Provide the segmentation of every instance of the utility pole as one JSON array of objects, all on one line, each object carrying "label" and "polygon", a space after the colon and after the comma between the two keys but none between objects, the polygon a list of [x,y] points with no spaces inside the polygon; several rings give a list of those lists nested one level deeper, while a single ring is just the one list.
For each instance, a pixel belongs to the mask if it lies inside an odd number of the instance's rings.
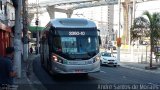
[{"label": "utility pole", "polygon": [[15,53],[14,56],[14,69],[16,70],[18,78],[21,78],[21,61],[22,47],[21,37],[22,35],[22,25],[21,21],[22,17],[21,14],[22,4],[22,0],[15,0],[17,1],[17,5],[18,5],[15,9],[15,27],[14,42]]},{"label": "utility pole", "polygon": [[36,50],[36,54],[39,54],[39,29],[38,31],[39,20],[38,16],[39,10],[38,11],[39,5],[39,0],[36,0],[36,6],[37,4],[36,10],[37,8],[36,18],[37,18],[35,23],[36,25],[37,38],[37,45]]},{"label": "utility pole", "polygon": [[130,12],[129,13],[133,14],[131,16],[131,20],[128,20],[132,22],[128,24],[130,24],[129,31],[129,46],[131,42],[131,37],[130,39],[131,35],[130,30],[134,23],[135,16],[136,4],[136,0],[133,0],[132,8],[134,8],[131,10],[133,11],[129,10]]},{"label": "utility pole", "polygon": [[133,25],[135,17],[136,5],[136,1],[138,0],[133,0],[133,12],[132,25]]},{"label": "utility pole", "polygon": [[[134,24],[135,14],[135,12],[136,0],[133,0],[132,9],[128,10],[131,12],[129,12],[130,14],[129,15],[131,16],[129,22],[129,30],[128,28],[129,34],[129,49],[130,53],[131,57],[130,55],[130,59],[133,63],[134,60],[133,57],[134,59],[133,55],[134,57],[133,53],[134,54],[133,50],[134,46],[132,45],[131,44],[131,29]],[[130,8],[131,8],[131,7],[130,6]],[[138,51],[138,53],[139,53],[139,52]],[[139,54],[138,55],[139,57]]]},{"label": "utility pole", "polygon": [[118,33],[117,44],[118,48],[117,49],[117,59],[119,64],[120,62],[120,52],[121,40],[120,35],[121,21],[121,0],[119,0],[118,4],[119,8],[119,16],[118,29],[119,29]]},{"label": "utility pole", "polygon": [[28,29],[28,27],[27,20],[28,22],[27,15],[28,17],[27,12],[27,7],[26,9],[27,3],[26,5],[27,1],[28,0],[22,0],[23,2],[22,1],[23,5],[23,59],[25,62],[28,58],[28,34],[27,36]]}]

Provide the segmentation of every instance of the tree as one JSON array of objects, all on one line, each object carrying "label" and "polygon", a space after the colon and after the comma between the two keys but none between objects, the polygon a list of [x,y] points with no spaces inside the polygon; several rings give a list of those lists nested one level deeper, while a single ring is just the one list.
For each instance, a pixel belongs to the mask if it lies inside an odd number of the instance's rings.
[{"label": "tree", "polygon": [[152,53],[154,49],[154,48],[157,44],[158,40],[160,37],[160,13],[154,13],[152,14],[147,11],[146,10],[143,14],[143,16],[139,17],[134,20],[134,23],[131,29],[131,40],[133,40],[143,37],[141,36],[150,37],[150,51],[151,55],[150,62],[150,67],[152,67]]},{"label": "tree", "polygon": [[139,17],[135,19],[134,22],[134,23],[131,29],[131,40],[134,41],[132,40],[137,40],[143,37],[148,37],[149,36],[149,32],[148,28],[149,26],[149,22],[143,17]]}]

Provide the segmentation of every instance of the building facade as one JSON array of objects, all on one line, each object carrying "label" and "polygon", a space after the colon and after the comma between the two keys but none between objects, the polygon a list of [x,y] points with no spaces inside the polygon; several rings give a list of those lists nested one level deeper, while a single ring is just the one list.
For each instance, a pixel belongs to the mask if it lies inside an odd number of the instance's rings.
[{"label": "building facade", "polygon": [[101,6],[101,19],[98,23],[98,28],[99,28],[101,32],[100,33],[102,42],[102,46],[105,47],[106,45],[107,43],[108,45],[108,41],[116,41],[116,35],[117,37],[116,32],[117,31],[113,29],[114,25],[114,5],[109,5],[107,6]]},{"label": "building facade", "polygon": [[2,23],[10,27],[14,26],[15,18],[15,9],[11,0],[0,0],[0,19],[1,23]]},{"label": "building facade", "polygon": [[12,46],[12,40],[13,42],[12,38],[13,40],[11,28],[14,24],[15,18],[15,10],[13,6],[13,2],[12,4],[11,0],[0,0],[0,42],[1,40],[0,45],[0,55],[3,56],[5,55],[5,48],[9,47],[7,46]]}]

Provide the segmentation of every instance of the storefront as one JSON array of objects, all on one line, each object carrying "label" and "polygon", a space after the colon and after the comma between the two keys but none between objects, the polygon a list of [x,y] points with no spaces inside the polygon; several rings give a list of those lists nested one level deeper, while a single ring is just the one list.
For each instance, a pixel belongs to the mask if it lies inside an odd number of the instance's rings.
[{"label": "storefront", "polygon": [[0,55],[3,56],[5,55],[5,48],[11,45],[11,37],[10,39],[11,28],[8,27],[4,24],[0,22]]}]

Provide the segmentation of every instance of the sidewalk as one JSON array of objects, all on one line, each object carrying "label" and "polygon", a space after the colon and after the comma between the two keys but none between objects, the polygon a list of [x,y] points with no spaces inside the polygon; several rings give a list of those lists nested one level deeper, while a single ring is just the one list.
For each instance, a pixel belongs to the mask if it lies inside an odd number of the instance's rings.
[{"label": "sidewalk", "polygon": [[153,66],[157,66],[158,68],[159,69],[152,70],[148,70],[144,68],[147,66],[149,66],[149,63],[144,63],[130,62],[120,62],[120,66],[123,67],[136,70],[147,72],[160,74],[160,64],[153,64]]},{"label": "sidewalk", "polygon": [[22,74],[21,78],[16,78],[15,81],[16,86],[18,87],[17,90],[47,90],[45,88],[42,84],[34,74],[33,72],[33,68],[32,64],[33,60],[34,60],[40,55],[30,54],[28,60],[29,61],[24,62],[23,60],[22,63]]}]

